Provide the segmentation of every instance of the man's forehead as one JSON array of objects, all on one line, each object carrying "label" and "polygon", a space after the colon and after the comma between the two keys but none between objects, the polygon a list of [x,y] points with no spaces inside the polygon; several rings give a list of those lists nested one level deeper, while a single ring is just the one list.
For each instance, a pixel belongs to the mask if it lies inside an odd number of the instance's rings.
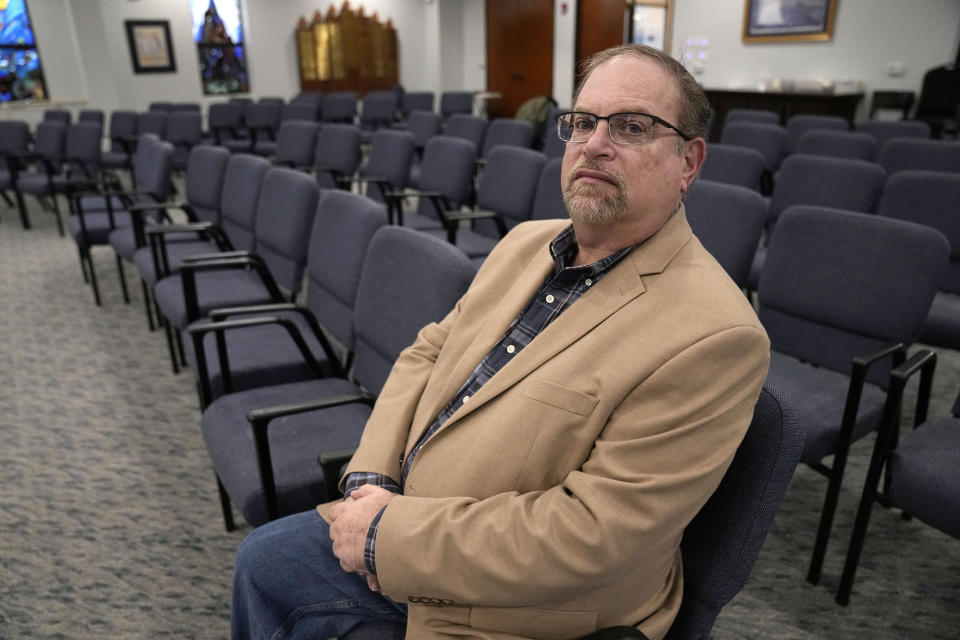
[{"label": "man's forehead", "polygon": [[602,107],[609,112],[662,110],[676,104],[678,91],[670,75],[658,64],[651,60],[634,56],[622,55],[603,63],[595,69],[586,80],[576,101],[575,108],[585,110]]}]

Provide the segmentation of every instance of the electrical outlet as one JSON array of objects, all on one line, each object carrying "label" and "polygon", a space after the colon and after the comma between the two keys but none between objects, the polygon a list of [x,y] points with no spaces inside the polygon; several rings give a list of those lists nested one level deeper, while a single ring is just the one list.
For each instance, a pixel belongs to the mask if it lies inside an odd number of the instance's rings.
[{"label": "electrical outlet", "polygon": [[899,77],[905,75],[905,67],[904,63],[900,62],[888,62],[887,65],[887,75],[894,77]]}]

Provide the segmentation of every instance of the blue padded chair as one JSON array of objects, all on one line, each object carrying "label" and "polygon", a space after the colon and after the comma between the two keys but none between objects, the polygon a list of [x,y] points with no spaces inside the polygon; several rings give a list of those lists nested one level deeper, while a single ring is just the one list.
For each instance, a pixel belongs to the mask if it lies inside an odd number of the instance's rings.
[{"label": "blue padded chair", "polygon": [[874,137],[864,132],[833,130],[829,129],[811,129],[803,134],[799,138],[795,152],[800,153],[861,160],[866,161],[873,161],[876,154],[876,143]]},{"label": "blue padded chair", "polygon": [[741,186],[760,192],[764,190],[765,182],[771,179],[765,167],[764,159],[761,153],[753,148],[721,143],[709,143],[707,149],[707,157],[698,176],[702,179]]},{"label": "blue padded chair", "polygon": [[[0,195],[9,207],[17,206],[23,228],[30,229],[31,225],[23,198],[22,193],[15,188],[18,174],[24,168],[24,162],[30,146],[30,135],[29,126],[25,121],[11,120],[1,120],[0,125]],[[16,202],[11,200],[7,192],[13,192]]]},{"label": "blue padded chair", "polygon": [[426,146],[429,140],[441,132],[441,119],[439,115],[430,111],[417,110],[409,113],[406,120],[406,129],[414,135],[415,151],[414,160],[411,166],[408,182],[410,186],[415,187],[419,185],[420,166]]},{"label": "blue padded chair", "polygon": [[[758,315],[771,341],[771,363],[766,382],[783,391],[796,404],[807,435],[801,460],[829,479],[807,581],[818,583],[840,490],[850,444],[877,428],[891,365],[901,364],[907,347],[916,339],[929,309],[950,251],[946,238],[934,229],[903,221],[819,207],[797,206],[782,213],[772,237],[757,293]],[[830,468],[822,462],[831,453],[834,457]]]},{"label": "blue padded chair", "polygon": [[[233,152],[258,152],[257,148],[260,142],[270,142],[275,140],[277,128],[279,127],[282,105],[268,102],[259,102],[246,105],[243,111],[243,118],[246,136],[226,140],[222,143]],[[259,155],[268,155],[269,148],[261,149]]]},{"label": "blue padded chair", "polygon": [[753,148],[760,152],[763,157],[766,170],[772,175],[778,168],[785,153],[787,134],[784,128],[777,125],[747,122],[735,122],[724,128],[720,143]]},{"label": "blue padded chair", "polygon": [[[59,121],[51,120],[38,123],[35,130],[32,151],[20,157],[23,161],[32,163],[33,168],[20,167],[14,187],[21,201],[23,193],[30,193],[42,198],[50,196],[52,204],[51,210],[55,215],[60,236],[64,233],[54,189],[51,185],[52,179],[60,174],[61,163],[65,152],[65,141],[67,126]],[[21,211],[25,228],[30,228],[30,223],[26,206]]]},{"label": "blue padded chair", "polygon": [[723,123],[724,127],[735,122],[746,122],[776,125],[780,124],[780,115],[775,111],[767,109],[749,108],[732,108],[726,112]]},{"label": "blue padded chair", "polygon": [[[435,136],[428,142],[421,165],[419,188],[388,193],[388,204],[391,222],[419,230],[444,229],[443,212],[459,210],[468,200],[471,194],[477,148],[467,140],[445,136]],[[410,211],[404,211],[404,201],[411,197],[417,197],[417,209]]]},{"label": "blue padded chair", "polygon": [[838,116],[825,115],[797,114],[787,119],[785,127],[787,135],[785,154],[789,155],[796,152],[800,138],[808,131],[816,129],[822,129],[838,131],[846,131],[850,130],[850,124],[845,118]]},{"label": "blue padded chair", "polygon": [[[848,604],[874,501],[902,509],[905,515],[914,517],[960,540],[960,395],[950,417],[926,419],[936,359],[936,353],[924,350],[919,352],[891,373],[890,391],[868,470],[836,598],[838,604]],[[898,441],[899,421],[904,388],[908,380],[919,371],[921,375],[913,429]],[[886,492],[878,493],[880,475],[885,466],[888,471]]]},{"label": "blue padded chair", "polygon": [[[745,586],[766,536],[793,476],[803,445],[804,431],[794,407],[778,390],[765,386],[760,393],[749,428],[717,489],[685,529],[681,545],[683,559],[684,591],[680,608],[665,640],[701,640],[708,638],[719,612]],[[341,640],[383,640],[403,637],[403,624],[363,623],[342,636]],[[610,627],[582,637],[578,640],[632,640],[646,637],[632,627]]]},{"label": "blue padded chair", "polygon": [[[540,152],[527,148],[505,145],[500,145],[491,151],[477,189],[476,210],[466,211],[446,211],[441,213],[444,220],[444,229],[427,232],[440,237],[445,237],[479,265],[509,229],[531,218],[533,204],[542,168],[547,158]],[[460,222],[473,221],[475,229],[461,229]]]},{"label": "blue padded chair", "polygon": [[200,104],[195,102],[178,102],[173,104],[170,113],[187,112],[200,113],[201,109]]},{"label": "blue padded chair", "polygon": [[360,108],[359,123],[364,142],[369,142],[374,132],[380,129],[389,127],[396,119],[398,108],[398,95],[392,91],[375,91],[367,94],[362,100]]},{"label": "blue padded chair", "polygon": [[57,122],[66,126],[72,124],[72,113],[68,110],[56,108],[44,109],[43,118],[43,122]]},{"label": "blue padded chair", "polygon": [[355,93],[351,92],[335,92],[323,96],[321,107],[321,120],[324,122],[333,122],[338,123],[353,124],[355,121],[357,106],[357,97]]},{"label": "blue padded chair", "polygon": [[929,139],[931,133],[930,126],[924,122],[913,120],[890,121],[873,119],[861,122],[856,126],[856,130],[866,133],[874,137],[876,144],[875,152],[878,154],[884,143],[889,139],[895,137],[907,137],[925,139]]},{"label": "blue padded chair", "polygon": [[179,173],[186,169],[187,160],[192,148],[202,142],[202,118],[199,112],[187,111],[174,111],[168,116],[164,139],[171,143],[174,147],[173,169]]},{"label": "blue padded chair", "polygon": [[918,170],[943,171],[956,173],[960,172],[960,145],[956,141],[938,140],[928,140],[916,138],[892,138],[885,142],[879,153],[877,161],[886,171],[890,175],[903,170]]},{"label": "blue padded chair", "polygon": [[169,116],[167,112],[157,111],[150,111],[137,114],[137,124],[136,139],[132,142],[136,143],[143,134],[152,134],[161,139],[165,139],[167,123]]},{"label": "blue padded chair", "polygon": [[313,168],[317,136],[317,132],[320,127],[319,123],[313,121],[293,120],[281,123],[277,132],[275,141],[258,141],[256,149],[259,155],[270,157],[275,165],[309,171]]},{"label": "blue padded chair", "polygon": [[479,152],[482,146],[488,121],[484,118],[461,113],[455,113],[445,120],[443,134],[447,136],[465,139],[471,142]]},{"label": "blue padded chair", "polygon": [[154,112],[169,113],[173,110],[173,103],[165,101],[157,101],[149,103],[148,107],[148,111]]},{"label": "blue padded chair", "polygon": [[560,113],[570,110],[565,107],[553,107],[549,112],[544,122],[544,128],[542,134],[542,150],[548,158],[563,157],[566,147],[566,142],[560,139],[557,130],[557,119]]},{"label": "blue padded chair", "polygon": [[[221,396],[204,411],[201,430],[218,478],[226,526],[233,529],[230,501],[239,508],[245,520],[255,526],[282,515],[308,509],[336,492],[338,467],[325,473],[317,466],[317,453],[356,446],[370,412],[373,399],[381,389],[397,356],[412,343],[422,326],[441,320],[464,294],[475,272],[468,259],[447,243],[411,229],[387,226],[376,232],[369,247],[357,290],[354,318],[356,353],[351,377],[332,377],[254,389]],[[292,414],[291,402],[306,413]],[[248,426],[248,414],[254,421]]]},{"label": "blue padded chair", "polygon": [[754,255],[764,228],[767,207],[763,198],[755,191],[740,186],[709,181],[701,178],[692,184],[684,197],[687,219],[695,235],[739,287],[745,287]]},{"label": "blue padded chair", "polygon": [[455,114],[471,114],[473,110],[474,96],[474,92],[464,91],[446,91],[441,93],[439,108],[439,112],[441,116],[445,121]]},{"label": "blue padded chair", "polygon": [[419,92],[405,92],[400,101],[400,110],[402,115],[406,120],[415,111],[421,111],[434,112],[434,105],[435,97],[433,92],[425,91]]},{"label": "blue padded chair", "polygon": [[361,161],[361,135],[358,127],[348,124],[324,124],[317,134],[314,159],[314,171],[317,182],[321,187],[330,189],[339,188],[349,188]]},{"label": "blue padded chair", "polygon": [[366,184],[366,195],[380,202],[386,202],[386,193],[402,190],[407,184],[413,159],[415,143],[413,135],[409,131],[382,129],[373,134],[366,162],[360,166],[358,181]]},{"label": "blue padded chair", "polygon": [[507,118],[498,118],[490,121],[486,128],[482,145],[479,149],[479,159],[486,159],[493,149],[501,145],[515,146],[523,148],[530,148],[533,141],[534,131],[533,127],[529,122]]},{"label": "blue padded chair", "polygon": [[137,116],[136,112],[128,110],[115,110],[110,113],[108,134],[110,139],[110,147],[101,154],[101,166],[108,169],[129,169],[131,158],[131,147],[129,140],[136,135]]},{"label": "blue padded chair", "polygon": [[82,109],[78,115],[78,122],[91,122],[99,125],[102,130],[104,123],[104,114],[103,110],[97,109]]},{"label": "blue padded chair", "polygon": [[293,101],[283,106],[281,111],[280,120],[281,123],[293,120],[294,121],[299,120],[303,121],[318,122],[319,109],[316,103],[305,101]]},{"label": "blue padded chair", "polygon": [[257,102],[261,104],[268,104],[275,105],[284,106],[286,102],[284,98],[276,96],[268,96],[264,97],[260,97]]},{"label": "blue padded chair", "polygon": [[949,240],[951,248],[950,260],[941,280],[926,321],[920,334],[919,341],[926,344],[960,350],[960,173],[906,170],[895,173],[889,178],[877,208],[878,215],[910,221],[937,229]]},{"label": "blue padded chair", "polygon": [[[245,308],[240,310],[213,310],[209,315],[212,322],[197,322],[189,328],[194,348],[186,352],[192,357],[201,392],[202,407],[224,394],[259,387],[304,380],[349,370],[355,345],[353,324],[354,310],[361,271],[370,242],[375,232],[388,223],[383,207],[368,198],[339,190],[332,190],[321,195],[308,246],[306,303],[301,307],[288,303]],[[328,339],[340,349],[332,365]],[[249,319],[250,314],[273,316],[268,318]],[[306,353],[300,351],[299,344],[306,345]]]},{"label": "blue padded chair", "polygon": [[238,137],[243,124],[243,110],[238,104],[230,103],[216,103],[210,105],[208,109],[207,125],[208,129],[207,140],[217,145],[221,145]]},{"label": "blue padded chair", "polygon": [[[274,167],[266,172],[259,193],[255,216],[253,244],[251,251],[186,258],[181,261],[178,275],[164,277],[155,284],[154,295],[159,311],[173,329],[182,331],[191,323],[207,315],[211,309],[291,301],[300,290],[306,259],[307,245],[319,196],[319,189],[308,175],[288,168]],[[221,226],[225,225],[227,219],[221,218]]]},{"label": "blue padded chair", "polygon": [[561,183],[562,165],[562,158],[556,157],[547,157],[540,174],[530,218],[534,220],[553,219],[561,219],[570,218],[563,199],[563,191]]}]

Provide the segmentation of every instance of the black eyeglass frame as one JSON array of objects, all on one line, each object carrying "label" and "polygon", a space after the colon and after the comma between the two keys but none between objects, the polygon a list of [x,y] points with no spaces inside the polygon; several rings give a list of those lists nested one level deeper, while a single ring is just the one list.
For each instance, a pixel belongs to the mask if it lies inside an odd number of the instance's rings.
[{"label": "black eyeglass frame", "polygon": [[[672,130],[687,142],[695,137],[688,135],[672,124],[661,118],[652,114],[640,112],[620,112],[611,114],[607,116],[600,116],[589,112],[577,111],[560,112],[557,116],[557,133],[559,138],[565,142],[569,142],[572,140],[564,140],[560,132],[561,121],[564,117],[574,115],[580,115],[592,117],[597,123],[602,120],[607,121],[608,127],[610,119],[619,116],[643,116],[651,119],[656,124],[660,124]],[[614,140],[615,143],[628,145],[645,143],[622,143]],[[594,134],[596,130],[596,123],[593,130]]]}]

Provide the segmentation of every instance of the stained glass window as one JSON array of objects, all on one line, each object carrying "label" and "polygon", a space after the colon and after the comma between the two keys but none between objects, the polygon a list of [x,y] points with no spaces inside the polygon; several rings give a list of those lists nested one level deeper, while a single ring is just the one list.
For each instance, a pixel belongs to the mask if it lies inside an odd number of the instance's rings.
[{"label": "stained glass window", "polygon": [[0,0],[0,102],[15,100],[42,100],[48,97],[34,35],[26,5],[26,0]]},{"label": "stained glass window", "polygon": [[197,44],[202,87],[205,94],[217,94],[244,93],[249,91],[249,84],[246,62],[240,0],[190,0],[194,29],[194,39]]}]

